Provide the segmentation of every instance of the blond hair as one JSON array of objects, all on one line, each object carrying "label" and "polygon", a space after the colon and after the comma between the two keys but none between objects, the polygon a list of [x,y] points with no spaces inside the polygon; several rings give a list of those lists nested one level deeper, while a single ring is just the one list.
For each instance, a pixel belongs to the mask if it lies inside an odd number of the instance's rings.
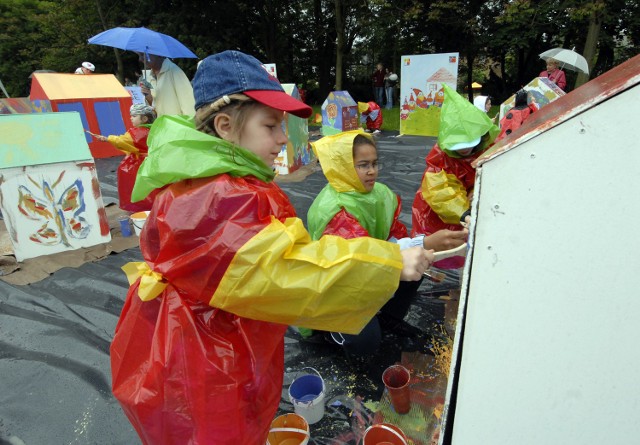
[{"label": "blond hair", "polygon": [[247,96],[243,94],[233,94],[231,95],[226,95],[211,103],[200,107],[196,112],[194,121],[197,130],[220,138],[215,129],[214,120],[219,113],[224,113],[230,116],[232,123],[232,136],[238,136],[242,128],[249,113],[258,103],[252,100]]}]

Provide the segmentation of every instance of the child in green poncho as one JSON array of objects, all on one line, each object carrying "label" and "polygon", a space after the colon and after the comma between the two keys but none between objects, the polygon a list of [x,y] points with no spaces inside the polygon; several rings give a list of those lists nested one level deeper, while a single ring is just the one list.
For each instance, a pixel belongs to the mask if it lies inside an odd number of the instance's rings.
[{"label": "child in green poncho", "polygon": [[[362,237],[371,237],[398,243],[402,249],[414,246],[421,246],[428,250],[446,250],[461,245],[466,241],[467,233],[444,230],[427,237],[420,235],[409,239],[407,229],[399,219],[401,207],[400,198],[385,185],[376,181],[380,167],[375,142],[371,136],[361,131],[351,131],[323,138],[312,144],[329,184],[321,191],[309,209],[307,221],[312,239],[319,239],[325,235],[333,235],[348,239]],[[368,357],[379,348],[383,331],[388,331],[405,338],[414,338],[420,335],[420,331],[403,320],[419,288],[420,282],[402,282],[393,297],[357,336],[331,332],[331,340],[341,345],[349,357]],[[309,330],[300,327],[302,337],[312,335]]]}]

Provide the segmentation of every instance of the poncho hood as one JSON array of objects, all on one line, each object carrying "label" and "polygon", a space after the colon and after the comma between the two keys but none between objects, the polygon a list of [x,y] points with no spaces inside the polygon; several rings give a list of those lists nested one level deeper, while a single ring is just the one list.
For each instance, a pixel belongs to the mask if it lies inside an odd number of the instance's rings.
[{"label": "poncho hood", "polygon": [[186,179],[210,177],[225,173],[239,177],[251,175],[266,182],[272,181],[275,175],[272,169],[253,153],[229,142],[196,130],[193,119],[186,116],[165,115],[158,118],[151,127],[148,138],[149,154],[140,167],[132,194],[132,201],[142,200],[155,189]]},{"label": "poncho hood", "polygon": [[383,240],[388,238],[395,211],[398,205],[398,198],[388,187],[383,184],[376,182],[372,191],[367,192],[357,175],[353,160],[353,140],[358,135],[362,135],[373,141],[371,136],[360,130],[356,130],[325,137],[312,144],[315,153],[319,160],[324,173],[329,183],[317,196],[309,210],[307,221],[312,239],[319,239],[327,225],[337,213],[343,209],[358,220],[360,224],[372,237]]},{"label": "poncho hood", "polygon": [[358,134],[366,137],[373,141],[373,137],[361,130],[353,130],[322,138],[317,141],[311,143],[313,149],[319,161],[324,174],[330,184],[336,192],[354,192],[367,193],[357,174],[353,160],[353,143],[354,139]]},{"label": "poncho hood", "polygon": [[482,137],[488,133],[488,136],[482,139],[481,146],[473,152],[477,153],[488,147],[495,139],[499,132],[499,129],[486,114],[460,95],[446,84],[443,84],[444,92],[444,100],[440,117],[440,126],[438,138],[438,144],[443,151],[449,156],[458,158],[464,157],[449,148],[459,143],[471,141]]}]

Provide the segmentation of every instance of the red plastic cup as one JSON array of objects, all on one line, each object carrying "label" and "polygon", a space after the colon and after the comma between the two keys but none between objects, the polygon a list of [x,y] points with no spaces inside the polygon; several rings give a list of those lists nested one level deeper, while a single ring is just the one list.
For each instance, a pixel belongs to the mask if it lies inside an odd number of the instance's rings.
[{"label": "red plastic cup", "polygon": [[388,391],[393,409],[399,414],[405,414],[409,412],[411,408],[409,384],[410,380],[410,371],[406,368],[400,365],[392,365],[385,370],[382,376],[383,382]]}]

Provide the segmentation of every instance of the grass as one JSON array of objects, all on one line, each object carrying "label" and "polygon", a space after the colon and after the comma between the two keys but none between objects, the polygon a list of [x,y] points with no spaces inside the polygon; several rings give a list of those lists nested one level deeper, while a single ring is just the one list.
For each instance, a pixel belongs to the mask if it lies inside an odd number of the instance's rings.
[{"label": "grass", "polygon": [[[398,106],[391,109],[382,109],[383,115],[383,119],[382,130],[395,131],[399,131],[400,115],[400,110]],[[309,120],[309,127],[321,127],[321,122],[316,124],[315,119],[316,114],[321,114],[321,105],[312,105],[313,113]]]}]

